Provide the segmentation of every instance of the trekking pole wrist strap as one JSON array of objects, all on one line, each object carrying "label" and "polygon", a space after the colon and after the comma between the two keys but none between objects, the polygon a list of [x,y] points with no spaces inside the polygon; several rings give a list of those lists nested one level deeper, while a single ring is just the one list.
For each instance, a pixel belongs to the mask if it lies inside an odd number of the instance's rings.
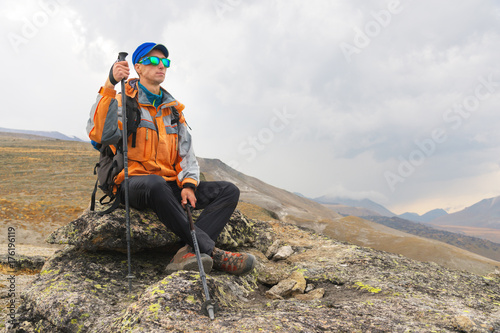
[{"label": "trekking pole wrist strap", "polygon": [[191,183],[185,183],[182,188],[184,189],[185,188],[190,188],[194,190],[196,190],[196,185],[195,185]]},{"label": "trekking pole wrist strap", "polygon": [[118,81],[116,81],[113,75],[113,73],[114,63],[111,67],[108,77],[109,77],[109,80],[112,85],[114,85],[118,84]]}]

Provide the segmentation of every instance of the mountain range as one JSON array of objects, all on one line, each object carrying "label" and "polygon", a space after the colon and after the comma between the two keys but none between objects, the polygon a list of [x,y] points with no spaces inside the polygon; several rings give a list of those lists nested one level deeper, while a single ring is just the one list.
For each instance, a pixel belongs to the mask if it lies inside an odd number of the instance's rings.
[{"label": "mountain range", "polygon": [[[471,217],[477,217],[480,219],[479,224],[483,227],[491,227],[496,228],[500,220],[500,205],[494,199],[486,199],[475,205],[468,208],[461,212],[450,214],[453,216],[447,217],[448,213],[442,209],[434,209],[422,215],[409,212],[400,215],[396,215],[383,206],[369,199],[365,199],[359,200],[329,195],[326,195],[312,199],[312,200],[325,206],[343,215],[366,216],[385,216],[390,217],[397,216],[404,219],[416,222],[423,222],[441,225],[449,225],[470,226]],[[61,140],[76,141],[84,141],[75,136],[68,136],[56,131],[39,131],[4,128],[0,127],[0,132],[21,134],[45,137]],[[294,196],[309,199],[298,193],[290,193],[287,198]],[[270,201],[265,204],[270,206]],[[476,219],[473,224],[477,224]]]},{"label": "mountain range", "polygon": [[409,212],[399,215],[400,218],[406,219],[411,221],[420,222],[424,222],[429,223],[440,217],[448,215],[448,213],[443,209],[434,209],[422,215],[420,215],[416,213],[409,213]]},{"label": "mountain range", "polygon": [[40,131],[26,130],[12,129],[4,128],[0,127],[0,132],[11,133],[23,134],[28,135],[32,135],[51,138],[60,140],[75,141],[84,141],[74,136],[70,137],[59,132],[55,131]]},{"label": "mountain range", "polygon": [[470,226],[486,228],[500,229],[500,196],[483,200],[458,212],[433,219],[431,224],[440,225]]},{"label": "mountain range", "polygon": [[[384,207],[368,199],[356,200],[333,196],[323,196],[312,200],[322,204],[340,214],[344,216],[350,215],[365,218],[380,223],[385,220],[385,225],[390,224],[394,227],[399,230],[407,231],[409,229],[404,224],[408,221],[419,223],[424,223],[435,229],[444,230],[469,236],[482,238],[493,242],[500,243],[500,197],[485,199],[461,211],[449,214],[444,209],[434,209],[420,216],[415,213],[406,213],[399,215],[394,214]],[[398,229],[395,225],[395,221],[404,221]],[[410,229],[417,230],[424,230],[418,226],[416,226]]]},{"label": "mountain range", "polygon": [[396,216],[408,220],[416,222],[424,222],[428,223],[437,218],[449,214],[443,209],[434,209],[422,215],[416,213],[408,212],[399,215],[395,214],[383,206],[369,199],[365,198],[360,200],[330,195],[326,195],[312,199],[344,215],[367,216],[381,216],[392,217]]}]

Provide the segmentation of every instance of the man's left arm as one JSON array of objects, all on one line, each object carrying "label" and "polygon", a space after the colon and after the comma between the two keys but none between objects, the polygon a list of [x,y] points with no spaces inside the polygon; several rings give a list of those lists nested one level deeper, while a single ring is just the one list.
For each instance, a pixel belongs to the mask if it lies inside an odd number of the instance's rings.
[{"label": "man's left arm", "polygon": [[194,194],[199,182],[200,176],[199,166],[193,148],[191,135],[189,132],[186,124],[181,112],[180,118],[181,118],[178,124],[178,151],[176,167],[178,184],[182,189],[181,196],[183,193],[188,197],[194,197]]}]

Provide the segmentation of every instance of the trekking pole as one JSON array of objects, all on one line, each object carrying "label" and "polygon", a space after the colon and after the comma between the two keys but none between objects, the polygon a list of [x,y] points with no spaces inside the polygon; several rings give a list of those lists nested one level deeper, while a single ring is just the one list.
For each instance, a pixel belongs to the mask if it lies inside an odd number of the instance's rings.
[{"label": "trekking pole", "polygon": [[202,263],[201,256],[198,244],[195,230],[192,215],[191,209],[191,205],[187,202],[186,208],[188,219],[190,224],[190,228],[193,241],[193,245],[197,259],[199,269],[206,300],[202,305],[202,309],[205,314],[208,315],[211,320],[214,320],[215,305],[215,301],[211,300],[207,284],[206,277]]},{"label": "trekking pole", "polygon": [[[127,142],[128,138],[127,127],[127,114],[126,105],[125,82],[125,77],[121,82],[122,106],[122,125],[123,129],[122,134],[124,166],[124,172],[125,176],[124,181],[124,188],[126,219],[126,231],[127,251],[128,273],[127,277],[128,281],[128,292],[131,293],[132,287],[132,280],[134,277],[131,272],[131,249],[130,245],[131,241],[130,228],[130,212],[129,201],[128,166],[128,147]],[[128,53],[124,52],[120,52],[118,56],[118,61],[124,61]]]}]

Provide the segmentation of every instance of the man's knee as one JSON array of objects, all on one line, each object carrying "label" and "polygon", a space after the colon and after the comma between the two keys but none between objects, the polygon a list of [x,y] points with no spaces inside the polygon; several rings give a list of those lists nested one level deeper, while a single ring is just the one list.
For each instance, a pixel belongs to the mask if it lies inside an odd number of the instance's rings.
[{"label": "man's knee", "polygon": [[240,192],[239,188],[235,185],[233,183],[227,182],[227,184],[225,190],[228,196],[229,196],[235,200],[236,201],[238,201],[239,200]]},{"label": "man's knee", "polygon": [[146,183],[144,185],[149,187],[151,191],[151,193],[162,193],[162,192],[170,190],[170,188],[167,183],[161,176],[155,175],[151,175],[149,176],[145,176],[148,178]]},{"label": "man's knee", "polygon": [[147,194],[148,199],[149,198],[161,195],[165,195],[167,193],[171,192],[171,190],[167,183],[161,176],[155,175],[149,175],[145,176],[134,176],[132,182],[133,186],[131,187],[131,191],[139,191]]}]

